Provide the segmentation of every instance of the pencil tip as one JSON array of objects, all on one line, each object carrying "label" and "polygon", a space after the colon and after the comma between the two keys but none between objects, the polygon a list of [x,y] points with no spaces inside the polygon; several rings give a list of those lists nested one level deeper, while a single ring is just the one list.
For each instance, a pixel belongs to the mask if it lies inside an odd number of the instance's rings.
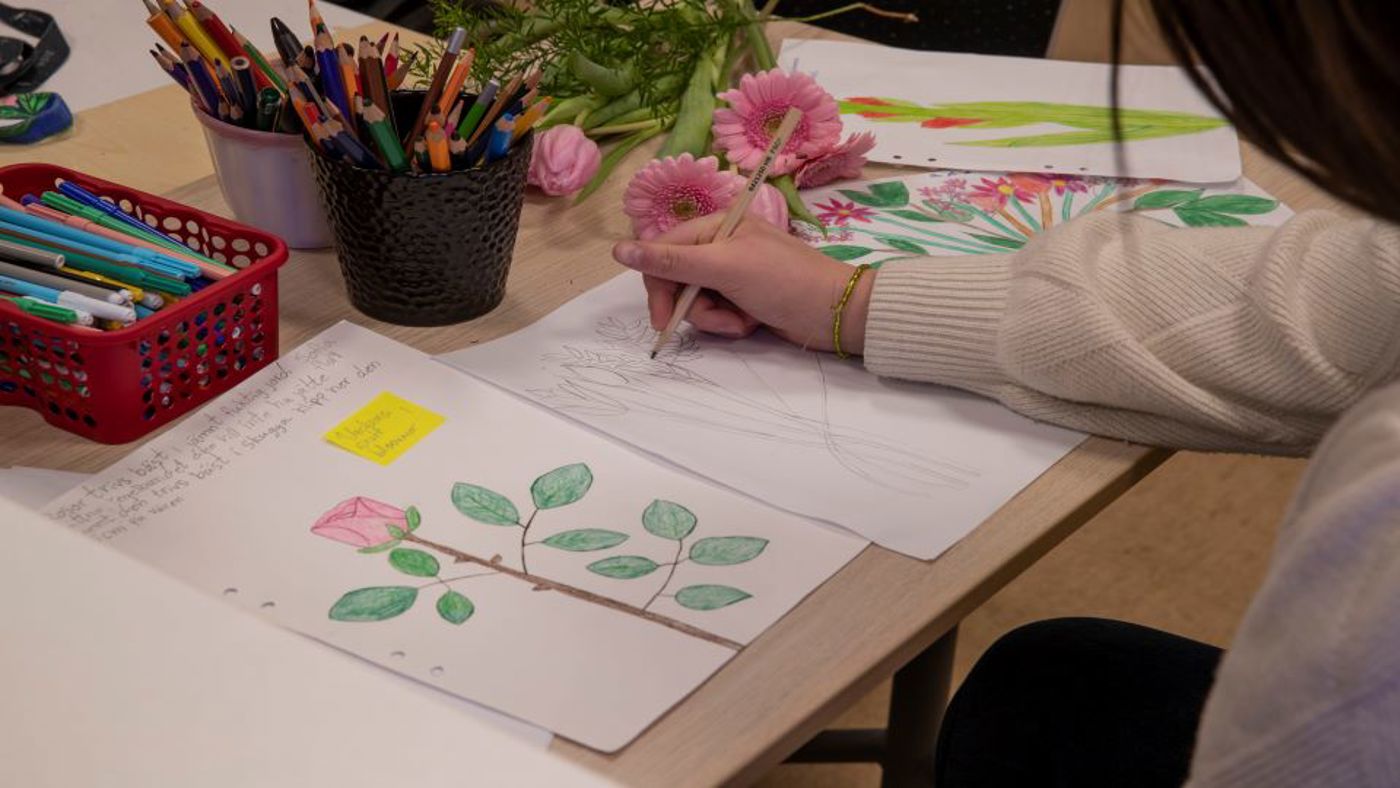
[{"label": "pencil tip", "polygon": [[650,359],[654,360],[655,359],[657,355],[657,351],[653,350],[650,354]]}]

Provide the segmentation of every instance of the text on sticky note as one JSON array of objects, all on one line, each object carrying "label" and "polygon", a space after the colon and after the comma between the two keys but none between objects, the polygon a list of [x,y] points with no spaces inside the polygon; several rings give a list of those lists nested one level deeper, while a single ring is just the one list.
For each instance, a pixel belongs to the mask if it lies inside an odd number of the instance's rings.
[{"label": "text on sticky note", "polygon": [[357,455],[382,465],[389,465],[417,443],[444,423],[444,417],[389,392],[382,392],[366,405],[348,417],[325,435],[328,441]]}]

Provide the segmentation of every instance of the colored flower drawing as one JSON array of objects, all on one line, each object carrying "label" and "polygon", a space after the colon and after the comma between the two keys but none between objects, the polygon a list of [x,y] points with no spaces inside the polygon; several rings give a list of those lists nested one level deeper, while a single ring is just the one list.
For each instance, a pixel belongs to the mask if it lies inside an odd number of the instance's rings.
[{"label": "colored flower drawing", "polygon": [[876,213],[871,209],[856,206],[854,202],[842,202],[833,198],[829,204],[815,203],[813,207],[818,211],[817,215],[819,220],[826,224],[832,224],[838,226],[845,226],[852,220],[868,223]]}]

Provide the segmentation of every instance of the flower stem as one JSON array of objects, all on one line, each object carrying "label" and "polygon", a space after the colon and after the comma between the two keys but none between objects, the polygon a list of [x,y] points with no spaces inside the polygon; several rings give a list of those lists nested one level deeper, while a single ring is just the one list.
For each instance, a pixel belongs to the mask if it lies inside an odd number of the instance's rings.
[{"label": "flower stem", "polygon": [[526,549],[527,543],[526,538],[535,518],[540,510],[536,507],[532,512],[526,522],[522,525],[522,529],[520,537],[520,561],[522,571],[528,572],[528,568],[526,560]]},{"label": "flower stem", "polygon": [[676,569],[681,560],[681,554],[683,549],[684,539],[678,540],[676,555],[670,564],[670,568],[664,581],[654,594],[642,608],[644,610],[649,610],[650,606],[666,591],[675,575]]},{"label": "flower stem", "polygon": [[919,23],[918,13],[889,11],[864,2],[855,2],[844,6],[804,17],[789,18],[785,21],[806,23],[816,21],[854,11],[863,11],[870,14],[881,17],[909,23]]}]

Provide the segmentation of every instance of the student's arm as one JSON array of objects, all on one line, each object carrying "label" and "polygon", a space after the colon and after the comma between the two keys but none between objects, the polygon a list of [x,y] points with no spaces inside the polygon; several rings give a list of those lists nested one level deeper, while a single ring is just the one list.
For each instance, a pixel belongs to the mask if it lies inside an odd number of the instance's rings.
[{"label": "student's arm", "polygon": [[1400,385],[1391,385],[1354,408],[1323,441],[1281,527],[1269,570],[1220,666],[1198,730],[1189,787],[1400,786]]},{"label": "student's arm", "polygon": [[1146,218],[1108,215],[1075,221],[1032,241],[1018,253],[986,257],[926,258],[890,263],[879,270],[870,304],[864,349],[867,368],[881,375],[947,384],[986,394],[1031,417],[1099,434],[1174,447],[1304,453],[1338,417],[1368,391],[1400,374],[1400,229],[1320,211],[1298,215],[1281,228],[1175,229]]}]

